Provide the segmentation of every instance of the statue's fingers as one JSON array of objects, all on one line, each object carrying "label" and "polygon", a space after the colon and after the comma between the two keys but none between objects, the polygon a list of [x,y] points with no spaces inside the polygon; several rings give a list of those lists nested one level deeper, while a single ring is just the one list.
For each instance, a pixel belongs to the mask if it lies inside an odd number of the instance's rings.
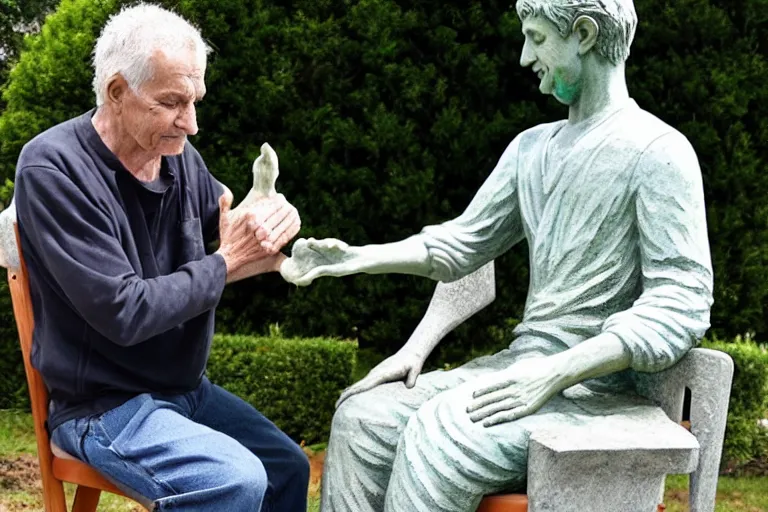
[{"label": "statue's fingers", "polygon": [[510,385],[512,381],[506,380],[496,380],[487,384],[479,386],[474,392],[472,396],[474,398],[478,398],[484,395],[498,391]]},{"label": "statue's fingers", "polygon": [[408,373],[405,383],[406,388],[410,389],[414,387],[416,383],[418,377],[421,371],[421,366],[413,366]]},{"label": "statue's fingers", "polygon": [[514,396],[507,387],[502,389],[477,397],[472,400],[467,408],[467,412],[470,414],[489,405],[498,403]]},{"label": "statue's fingers", "polygon": [[512,410],[523,405],[523,402],[516,398],[508,398],[492,404],[491,404],[476,410],[474,413],[470,414],[470,419],[474,422],[480,421],[502,412]]},{"label": "statue's fingers", "polygon": [[364,378],[344,391],[336,403],[336,408],[345,400],[351,396],[368,391],[380,385],[390,382],[398,380],[402,377],[402,373],[395,369],[388,370],[380,373],[374,373],[375,369]]},{"label": "statue's fingers", "polygon": [[335,407],[337,408],[346,400],[350,397],[356,395],[371,388],[361,385],[365,379],[363,380],[351,386],[344,391],[336,402]]},{"label": "statue's fingers", "polygon": [[483,421],[483,426],[487,428],[495,425],[512,422],[531,414],[529,406],[525,404],[515,408],[498,413],[490,417]]},{"label": "statue's fingers", "polygon": [[298,213],[295,208],[288,206],[285,217],[282,220],[275,228],[272,235],[269,239],[272,243],[280,249],[298,233],[298,227],[300,223]]}]

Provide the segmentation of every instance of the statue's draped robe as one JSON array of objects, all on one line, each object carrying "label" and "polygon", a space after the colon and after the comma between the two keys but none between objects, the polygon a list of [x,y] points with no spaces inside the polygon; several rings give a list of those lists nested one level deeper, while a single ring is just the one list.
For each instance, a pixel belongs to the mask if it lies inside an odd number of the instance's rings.
[{"label": "statue's draped robe", "polygon": [[[565,126],[565,121],[537,126],[519,135],[507,148],[495,169],[462,215],[444,224],[426,227],[419,235],[429,250],[433,279],[448,281],[466,276],[526,237],[529,246],[530,284],[524,315],[509,350],[475,360],[453,371],[424,374],[410,391],[400,383],[387,384],[347,400],[335,414],[324,477],[322,505],[323,511],[474,511],[483,494],[524,487],[528,436],[540,426],[561,422],[587,422],[597,414],[628,413],[650,407],[628,394],[632,371],[656,372],[671,366],[696,344],[708,328],[712,294],[712,276],[700,169],[695,153],[683,135],[631,102],[590,126],[566,152],[553,159],[547,150],[554,135]],[[586,383],[554,398],[536,414],[488,429],[470,421],[466,409],[479,376],[505,368],[518,359],[557,353],[606,331],[620,338],[631,358],[630,370]]]}]

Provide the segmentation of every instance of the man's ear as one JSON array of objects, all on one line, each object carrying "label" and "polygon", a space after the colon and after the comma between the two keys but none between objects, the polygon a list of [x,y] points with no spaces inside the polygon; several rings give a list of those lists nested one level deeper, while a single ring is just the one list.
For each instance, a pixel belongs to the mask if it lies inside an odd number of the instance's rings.
[{"label": "man's ear", "polygon": [[107,84],[106,102],[110,104],[117,112],[121,111],[123,102],[125,95],[129,88],[127,82],[120,73],[112,75]]},{"label": "man's ear", "polygon": [[579,54],[584,55],[594,48],[599,32],[599,27],[596,21],[591,16],[582,15],[575,20],[572,29],[572,33],[578,37],[579,43]]}]

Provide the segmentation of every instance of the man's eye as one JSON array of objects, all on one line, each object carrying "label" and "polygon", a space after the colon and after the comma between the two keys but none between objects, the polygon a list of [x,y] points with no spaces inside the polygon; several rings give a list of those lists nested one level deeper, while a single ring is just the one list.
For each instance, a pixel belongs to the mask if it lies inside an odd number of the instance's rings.
[{"label": "man's eye", "polygon": [[543,44],[546,39],[546,37],[542,35],[537,35],[533,37],[533,42],[538,45]]},{"label": "man's eye", "polygon": [[178,102],[170,101],[164,101],[160,103],[162,105],[169,108],[175,108],[178,104]]}]

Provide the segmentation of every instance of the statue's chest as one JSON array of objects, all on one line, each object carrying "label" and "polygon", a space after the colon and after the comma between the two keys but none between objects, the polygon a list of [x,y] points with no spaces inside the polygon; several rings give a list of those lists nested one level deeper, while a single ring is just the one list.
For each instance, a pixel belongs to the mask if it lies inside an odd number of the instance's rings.
[{"label": "statue's chest", "polygon": [[637,157],[636,153],[624,147],[616,147],[604,139],[582,140],[575,144],[569,139],[564,138],[539,145],[538,151],[528,153],[518,175],[519,193],[521,210],[530,235],[539,232],[542,225],[561,233],[566,237],[570,237],[568,226],[579,226],[593,222],[610,224],[613,219],[617,220],[630,212],[632,191],[632,168]]}]

